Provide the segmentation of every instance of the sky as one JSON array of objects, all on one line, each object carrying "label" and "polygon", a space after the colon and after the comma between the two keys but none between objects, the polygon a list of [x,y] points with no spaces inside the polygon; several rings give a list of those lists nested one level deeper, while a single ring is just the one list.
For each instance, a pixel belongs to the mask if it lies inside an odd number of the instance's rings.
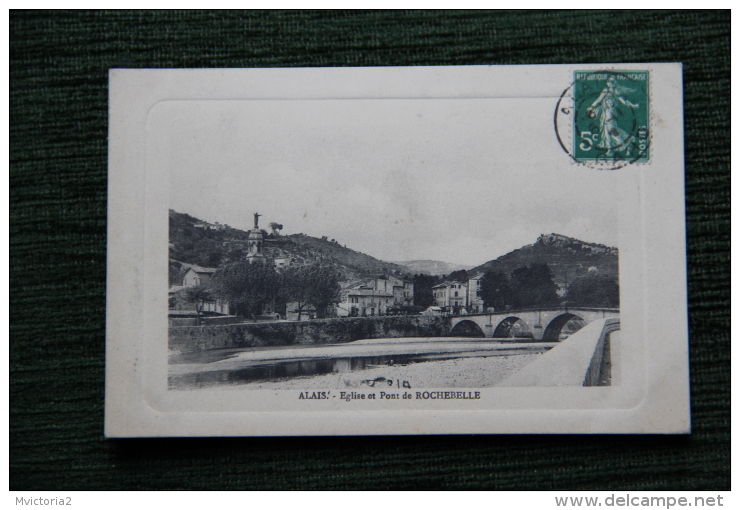
[{"label": "sky", "polygon": [[340,244],[387,261],[430,259],[475,266],[532,242],[542,233],[554,233],[617,247],[617,194],[619,171],[607,172],[575,165],[561,148],[553,131],[553,99],[420,99],[349,100],[171,101],[158,104],[150,112],[147,127],[147,165],[170,173],[169,208],[207,221],[224,223],[246,230],[252,227],[254,212],[261,213],[260,226],[267,229],[270,221],[284,225],[283,234],[300,233],[337,240]]}]

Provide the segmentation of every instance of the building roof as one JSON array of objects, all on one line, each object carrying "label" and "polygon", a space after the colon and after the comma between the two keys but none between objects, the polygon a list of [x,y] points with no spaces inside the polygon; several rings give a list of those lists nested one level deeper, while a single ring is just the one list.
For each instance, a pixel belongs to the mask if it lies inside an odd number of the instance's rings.
[{"label": "building roof", "polygon": [[211,274],[215,273],[217,269],[215,268],[208,268],[199,266],[192,264],[190,264],[186,271],[187,272],[188,270],[192,270],[197,273],[206,274]]},{"label": "building roof", "polygon": [[365,296],[381,298],[394,298],[393,294],[385,294],[375,290],[371,289],[353,289],[347,292],[347,296]]},{"label": "building roof", "polygon": [[406,284],[412,283],[412,281],[404,279],[398,278],[392,275],[382,275],[382,276],[358,278],[353,278],[339,282],[342,289],[345,289],[363,287],[361,286],[373,287],[377,284],[374,282],[388,281],[394,287],[402,287]]},{"label": "building roof", "polygon": [[340,281],[339,283],[341,288],[344,289],[349,289],[364,283],[365,280],[361,280],[353,279],[354,280],[350,280]]},{"label": "building roof", "polygon": [[431,288],[444,288],[449,287],[452,285],[467,285],[467,283],[465,282],[461,282],[457,280],[452,280],[454,281],[447,281],[437,285]]}]

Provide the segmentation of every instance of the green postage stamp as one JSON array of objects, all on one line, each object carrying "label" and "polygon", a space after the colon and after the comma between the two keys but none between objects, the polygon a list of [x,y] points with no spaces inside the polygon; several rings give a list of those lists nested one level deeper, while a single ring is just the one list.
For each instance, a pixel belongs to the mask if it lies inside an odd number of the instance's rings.
[{"label": "green postage stamp", "polygon": [[644,163],[650,159],[650,136],[649,71],[610,71],[578,71],[574,72],[573,97],[574,102],[573,137],[573,158],[580,162],[627,163]]}]

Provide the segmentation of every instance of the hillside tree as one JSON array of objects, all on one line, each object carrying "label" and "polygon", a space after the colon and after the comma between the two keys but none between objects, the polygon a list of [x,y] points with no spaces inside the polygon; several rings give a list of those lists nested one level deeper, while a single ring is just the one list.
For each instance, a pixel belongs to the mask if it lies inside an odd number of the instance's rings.
[{"label": "hillside tree", "polygon": [[281,275],[282,281],[281,298],[288,302],[294,302],[298,313],[299,321],[304,311],[310,307],[315,309],[318,317],[324,317],[329,306],[340,302],[340,287],[339,283],[340,275],[333,267],[316,264],[304,266],[289,266]]},{"label": "hillside tree", "polygon": [[268,225],[271,229],[274,236],[279,236],[279,232],[283,229],[283,225],[276,222],[272,222]]},{"label": "hillside tree", "polygon": [[414,305],[426,308],[434,304],[434,297],[432,288],[436,285],[440,283],[440,278],[436,276],[425,274],[415,274],[412,279],[413,285],[413,303]]},{"label": "hillside tree", "polygon": [[198,286],[188,287],[182,292],[183,300],[189,305],[193,306],[196,312],[198,324],[201,324],[202,319],[201,314],[206,303],[213,301],[213,296],[211,288],[206,285],[196,285]]},{"label": "hillside tree", "polygon": [[619,308],[619,284],[615,277],[604,275],[595,275],[593,276],[586,276],[575,279],[568,287],[566,298],[569,306],[601,307],[612,308]]},{"label": "hillside tree", "polygon": [[467,270],[457,270],[450,273],[446,279],[448,281],[458,281],[463,283],[467,283],[469,278]]},{"label": "hillside tree", "polygon": [[509,280],[509,284],[512,292],[512,300],[511,305],[515,308],[538,308],[556,306],[561,302],[557,293],[558,287],[554,282],[548,265],[544,263],[535,263],[525,267],[521,267],[513,271]]},{"label": "hillside tree", "polygon": [[486,307],[493,307],[496,311],[505,309],[512,304],[513,300],[512,290],[509,283],[509,279],[502,271],[487,271],[483,276],[481,280],[481,297],[485,303]]}]

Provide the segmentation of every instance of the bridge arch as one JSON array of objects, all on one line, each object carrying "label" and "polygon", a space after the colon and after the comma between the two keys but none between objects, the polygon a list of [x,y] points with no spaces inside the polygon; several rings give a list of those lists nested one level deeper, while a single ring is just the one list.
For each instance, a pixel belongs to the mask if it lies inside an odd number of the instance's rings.
[{"label": "bridge arch", "polygon": [[455,325],[450,332],[450,336],[473,337],[485,337],[485,333],[477,323],[472,320],[462,320]]},{"label": "bridge arch", "polygon": [[493,335],[494,338],[505,338],[510,336],[511,331],[515,324],[519,323],[523,324],[526,328],[526,333],[533,336],[533,332],[530,326],[526,321],[521,318],[517,316],[508,316],[499,322],[494,330]]},{"label": "bridge arch", "polygon": [[560,335],[564,326],[570,321],[574,319],[579,320],[585,323],[583,318],[575,314],[566,312],[555,317],[548,324],[544,331],[542,340],[546,342],[556,342],[560,340]]}]

